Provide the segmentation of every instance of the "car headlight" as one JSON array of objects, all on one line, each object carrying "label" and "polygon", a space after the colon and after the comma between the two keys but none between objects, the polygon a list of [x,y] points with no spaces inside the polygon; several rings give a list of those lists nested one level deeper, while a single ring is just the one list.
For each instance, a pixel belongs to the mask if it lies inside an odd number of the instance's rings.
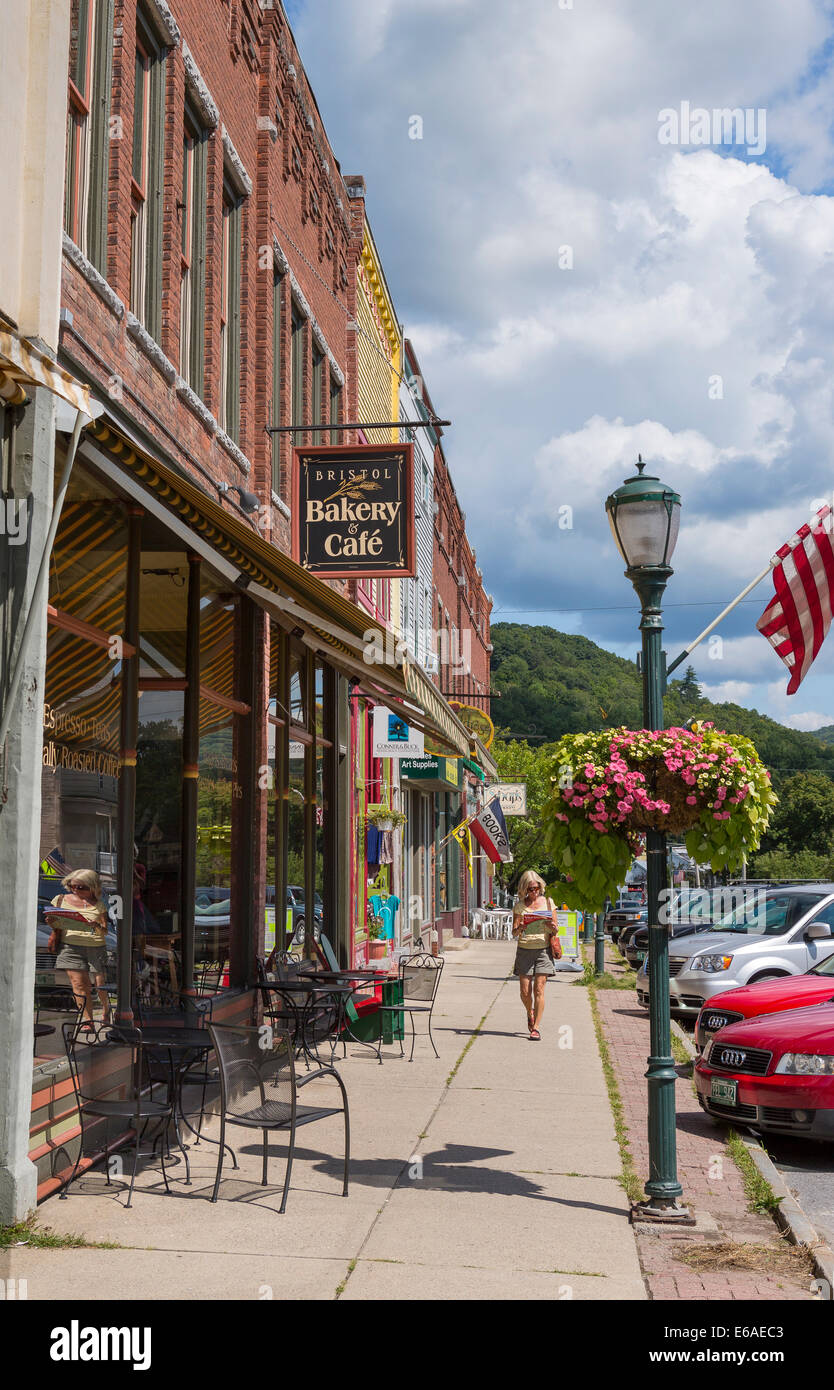
[{"label": "car headlight", "polygon": [[786,1053],[780,1059],[775,1069],[775,1073],[791,1075],[829,1075],[834,1074],[834,1055],[826,1054],[804,1054]]},{"label": "car headlight", "polygon": [[733,959],[732,955],[699,955],[694,958],[688,968],[692,971],[698,971],[709,973],[725,971],[730,968]]}]

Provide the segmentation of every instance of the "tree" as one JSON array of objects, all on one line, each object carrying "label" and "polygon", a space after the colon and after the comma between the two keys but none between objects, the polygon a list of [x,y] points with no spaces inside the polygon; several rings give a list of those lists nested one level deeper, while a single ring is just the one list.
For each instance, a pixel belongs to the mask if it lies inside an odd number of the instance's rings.
[{"label": "tree", "polygon": [[553,745],[533,746],[525,742],[515,740],[510,742],[496,741],[491,751],[496,763],[501,780],[515,782],[527,782],[527,817],[510,816],[506,819],[508,835],[513,853],[513,862],[499,870],[505,883],[514,884],[525,869],[534,868],[550,883],[559,875],[545,848],[541,822],[541,811],[551,788]]},{"label": "tree", "polygon": [[824,774],[817,772],[800,772],[786,779],[779,792],[780,800],[770,825],[764,850],[782,850],[793,857],[803,851],[830,858],[834,852],[834,783]]},{"label": "tree", "polygon": [[684,704],[697,705],[702,699],[701,687],[697,680],[694,668],[690,665],[686,669],[683,680],[678,683],[678,696]]}]

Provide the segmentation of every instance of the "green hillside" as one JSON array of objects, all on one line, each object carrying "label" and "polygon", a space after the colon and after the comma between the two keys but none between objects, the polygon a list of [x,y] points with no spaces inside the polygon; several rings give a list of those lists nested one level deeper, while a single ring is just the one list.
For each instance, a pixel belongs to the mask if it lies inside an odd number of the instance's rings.
[{"label": "green hillside", "polygon": [[[524,740],[535,746],[555,741],[566,733],[620,726],[642,727],[641,680],[634,663],[607,652],[585,637],[561,633],[549,627],[499,623],[492,626],[491,682],[501,697],[492,701],[492,716],[500,737]],[[766,716],[731,703],[715,704],[701,697],[695,674],[690,671],[681,680],[671,679],[665,701],[666,726],[680,725],[691,716],[712,721],[718,728],[751,737],[777,788],[794,772],[814,771],[834,779],[834,727],[812,734],[789,729]],[[831,741],[819,738],[827,733]]]}]

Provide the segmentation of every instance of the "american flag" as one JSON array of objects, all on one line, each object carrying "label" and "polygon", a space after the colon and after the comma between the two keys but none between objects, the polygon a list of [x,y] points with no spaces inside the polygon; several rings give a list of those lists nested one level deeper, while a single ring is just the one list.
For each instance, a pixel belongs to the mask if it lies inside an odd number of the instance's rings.
[{"label": "american flag", "polygon": [[790,672],[787,694],[794,694],[812,665],[829,630],[832,618],[832,591],[834,587],[834,545],[832,541],[832,508],[826,504],[816,514],[811,522],[802,526],[776,553],[771,561],[775,593],[757,623],[757,627],[770,642]]}]

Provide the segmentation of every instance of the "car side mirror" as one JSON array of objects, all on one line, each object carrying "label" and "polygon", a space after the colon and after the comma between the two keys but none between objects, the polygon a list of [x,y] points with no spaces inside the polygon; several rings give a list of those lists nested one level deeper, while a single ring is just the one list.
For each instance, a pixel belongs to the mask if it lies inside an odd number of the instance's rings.
[{"label": "car side mirror", "polygon": [[832,937],[832,930],[829,923],[822,921],[816,921],[809,924],[803,934],[805,940],[809,941],[828,938]]}]

